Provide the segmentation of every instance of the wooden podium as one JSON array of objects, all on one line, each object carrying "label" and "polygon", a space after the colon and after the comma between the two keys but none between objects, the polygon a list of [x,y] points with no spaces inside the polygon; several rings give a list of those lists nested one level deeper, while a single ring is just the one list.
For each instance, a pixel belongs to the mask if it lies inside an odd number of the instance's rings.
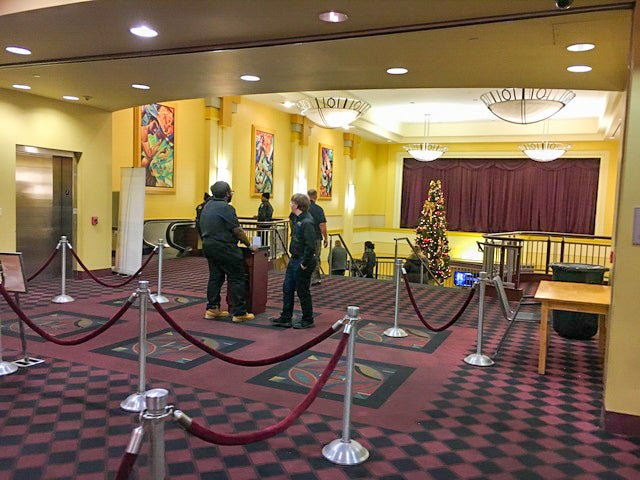
[{"label": "wooden podium", "polygon": [[[246,276],[246,303],[247,311],[256,314],[262,313],[266,311],[269,263],[268,255],[269,247],[261,247],[254,253],[248,248],[241,248],[243,253]],[[227,305],[230,305],[229,300],[229,295],[227,295]]]}]

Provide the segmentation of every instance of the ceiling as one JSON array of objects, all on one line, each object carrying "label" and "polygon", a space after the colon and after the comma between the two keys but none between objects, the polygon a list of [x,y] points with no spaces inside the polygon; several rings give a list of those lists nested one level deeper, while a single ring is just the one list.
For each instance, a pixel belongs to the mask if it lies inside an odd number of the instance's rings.
[{"label": "ceiling", "polygon": [[[499,121],[478,98],[483,92],[506,87],[570,88],[578,94],[549,124],[550,138],[569,140],[602,140],[619,131],[624,113],[633,1],[575,0],[568,10],[557,9],[554,0],[201,0],[101,0],[89,1],[5,0],[0,3],[0,30],[2,34],[0,57],[0,88],[13,89],[12,84],[26,84],[32,87],[26,94],[58,99],[65,95],[77,95],[80,103],[109,111],[159,101],[241,95],[286,111],[283,102],[323,92],[343,96],[354,96],[370,103],[373,107],[354,124],[354,132],[376,142],[418,142],[423,134],[424,114],[431,114],[431,137],[440,141],[521,141],[541,137],[542,124],[522,126]],[[131,36],[128,28],[144,22],[160,33],[155,39]],[[349,15],[345,23],[320,22],[318,14],[330,9]],[[566,50],[567,45],[588,42],[597,45],[594,50],[572,54]],[[31,49],[30,56],[13,55],[3,49],[11,44]],[[594,70],[581,74],[567,72],[566,66],[587,63]],[[408,68],[407,75],[388,75],[385,69],[400,66]],[[259,82],[244,82],[239,77],[244,74],[259,75]],[[131,88],[133,83],[150,85],[146,91]]]}]

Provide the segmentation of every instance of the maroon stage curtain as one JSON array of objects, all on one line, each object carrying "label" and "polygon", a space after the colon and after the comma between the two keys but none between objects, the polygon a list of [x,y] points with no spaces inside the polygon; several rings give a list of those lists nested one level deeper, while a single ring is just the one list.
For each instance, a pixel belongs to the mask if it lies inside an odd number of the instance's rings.
[{"label": "maroon stage curtain", "polygon": [[452,159],[448,158],[427,162],[420,162],[414,159],[404,159],[401,213],[401,228],[416,228],[421,209],[427,194],[430,180],[441,180],[445,199],[448,225],[448,230],[489,233],[524,230],[587,234],[594,233],[600,159],[559,159],[552,162],[542,163],[526,159]]}]

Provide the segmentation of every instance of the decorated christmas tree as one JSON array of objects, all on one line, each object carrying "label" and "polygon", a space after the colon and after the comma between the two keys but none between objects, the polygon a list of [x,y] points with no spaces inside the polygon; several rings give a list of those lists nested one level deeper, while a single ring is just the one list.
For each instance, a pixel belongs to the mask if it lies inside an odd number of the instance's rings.
[{"label": "decorated christmas tree", "polygon": [[446,229],[447,227],[445,203],[440,180],[431,180],[429,186],[427,198],[424,202],[416,232],[416,244],[424,256],[432,277],[440,282],[447,278],[451,275],[450,266],[449,246]]}]

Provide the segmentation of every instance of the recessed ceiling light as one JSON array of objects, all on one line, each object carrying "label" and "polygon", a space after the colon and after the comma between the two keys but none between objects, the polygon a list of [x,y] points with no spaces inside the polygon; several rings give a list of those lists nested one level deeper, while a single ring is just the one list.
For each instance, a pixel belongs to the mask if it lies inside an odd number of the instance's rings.
[{"label": "recessed ceiling light", "polygon": [[293,102],[289,101],[284,101],[283,104],[284,107],[287,108],[291,108],[294,104]]},{"label": "recessed ceiling light", "polygon": [[38,148],[33,146],[25,146],[24,149],[26,153],[30,153],[34,154],[39,152]]},{"label": "recessed ceiling light", "polygon": [[346,21],[349,17],[345,14],[340,12],[331,11],[327,12],[324,12],[318,15],[322,21],[330,23],[338,23]]},{"label": "recessed ceiling light", "polygon": [[580,52],[587,51],[591,50],[595,48],[595,45],[590,43],[580,43],[578,44],[574,44],[567,47],[567,50],[573,52]]},{"label": "recessed ceiling light", "polygon": [[135,35],[141,37],[150,38],[154,37],[158,35],[157,31],[156,31],[145,25],[130,28],[130,32]]},{"label": "recessed ceiling light", "polygon": [[403,67],[391,67],[393,68],[389,68],[385,71],[389,74],[394,75],[402,75],[407,73],[408,71],[409,70]]},{"label": "recessed ceiling light", "polygon": [[29,55],[32,53],[29,49],[17,46],[8,46],[10,47],[6,47],[6,51],[16,54],[21,55]]},{"label": "recessed ceiling light", "polygon": [[13,88],[25,90],[30,90],[31,88],[31,86],[22,84],[12,84]]},{"label": "recessed ceiling light", "polygon": [[242,80],[250,82],[255,82],[260,81],[260,77],[255,75],[243,75],[239,78]]},{"label": "recessed ceiling light", "polygon": [[573,65],[573,66],[566,67],[568,71],[574,73],[581,73],[590,72],[593,68],[587,65]]},{"label": "recessed ceiling light", "polygon": [[70,95],[65,95],[64,94],[63,99],[73,101],[78,101],[79,99],[79,97]]},{"label": "recessed ceiling light", "polygon": [[131,87],[137,89],[145,90],[149,90],[150,88],[150,86],[143,84],[132,84]]}]

